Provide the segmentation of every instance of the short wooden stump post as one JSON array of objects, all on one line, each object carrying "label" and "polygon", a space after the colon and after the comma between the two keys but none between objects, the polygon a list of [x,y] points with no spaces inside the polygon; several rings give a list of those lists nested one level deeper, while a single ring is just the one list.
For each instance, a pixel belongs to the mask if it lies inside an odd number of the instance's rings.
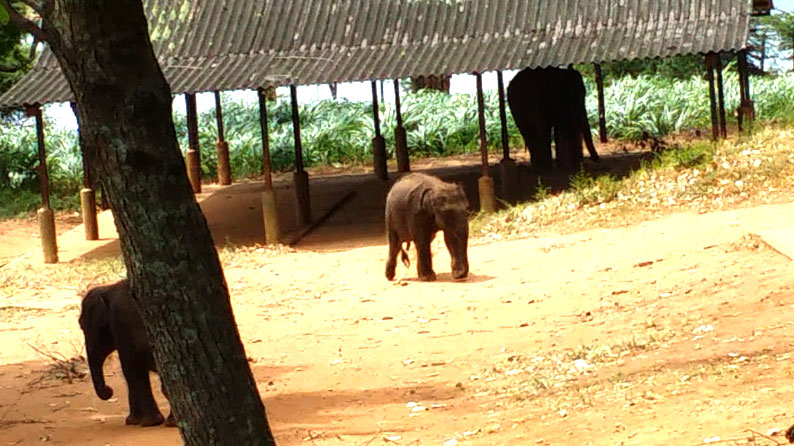
[{"label": "short wooden stump post", "polygon": [[275,245],[279,243],[280,235],[280,228],[278,218],[277,204],[274,190],[271,188],[265,190],[262,195],[262,201],[263,217],[265,232],[265,243],[269,245]]},{"label": "short wooden stump post", "polygon": [[385,140],[381,134],[372,139],[372,146],[374,166],[374,172],[377,178],[384,181],[388,180],[388,176],[386,156],[386,147]]},{"label": "short wooden stump post", "polygon": [[395,145],[395,149],[397,160],[398,172],[410,172],[410,163],[407,145],[407,136],[405,128],[401,126],[397,126],[394,130]]},{"label": "short wooden stump post", "polygon": [[80,192],[80,196],[82,216],[86,240],[99,240],[98,230],[98,226],[96,208],[96,200],[94,190],[90,188],[83,188]]},{"label": "short wooden stump post", "polygon": [[228,142],[224,141],[216,141],[218,180],[220,185],[231,185],[231,174],[229,156],[229,149]]},{"label": "short wooden stump post", "polygon": [[491,176],[481,176],[478,180],[478,184],[480,204],[481,211],[490,213],[497,211],[497,204],[495,192],[494,181]]},{"label": "short wooden stump post", "polygon": [[309,177],[307,171],[297,171],[293,173],[293,181],[295,189],[295,195],[297,207],[296,211],[299,225],[301,226],[305,226],[311,223],[311,207],[310,200]]},{"label": "short wooden stump post", "polygon": [[517,201],[518,189],[518,171],[517,166],[514,160],[510,158],[504,158],[500,161],[499,165],[501,184],[501,197],[506,201],[510,203],[514,203]]},{"label": "short wooden stump post", "polygon": [[41,208],[37,210],[37,215],[40,228],[40,235],[42,244],[44,259],[44,263],[51,264],[58,263],[58,251],[57,247],[55,226],[54,213],[51,208]]}]

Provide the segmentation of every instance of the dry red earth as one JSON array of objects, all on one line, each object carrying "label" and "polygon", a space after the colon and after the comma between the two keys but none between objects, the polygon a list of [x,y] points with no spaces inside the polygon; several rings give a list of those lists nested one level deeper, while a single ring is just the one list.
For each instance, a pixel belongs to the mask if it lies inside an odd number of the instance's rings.
[{"label": "dry red earth", "polygon": [[[439,239],[433,248],[438,282],[420,283],[412,267],[401,284],[388,282],[383,276],[386,247],[382,242],[363,243],[356,249],[328,250],[315,238],[310,249],[249,251],[226,262],[225,269],[238,324],[279,445],[488,444],[696,445],[719,437],[726,444],[775,444],[748,429],[766,434],[794,423],[794,381],[793,264],[753,234],[790,225],[794,217],[793,202],[699,215],[686,213],[625,228],[592,230],[568,235],[549,233],[522,240],[495,242],[473,240],[469,253],[472,273],[467,282],[450,281],[448,255]],[[169,445],[182,443],[176,429],[125,427],[126,390],[117,359],[106,364],[107,381],[117,392],[109,403],[96,398],[88,378],[66,381],[51,372],[55,363],[31,347],[69,359],[82,351],[82,335],[77,324],[80,287],[48,287],[45,281],[37,286],[0,292],[0,444],[119,445]],[[168,403],[157,393],[164,411]]]}]

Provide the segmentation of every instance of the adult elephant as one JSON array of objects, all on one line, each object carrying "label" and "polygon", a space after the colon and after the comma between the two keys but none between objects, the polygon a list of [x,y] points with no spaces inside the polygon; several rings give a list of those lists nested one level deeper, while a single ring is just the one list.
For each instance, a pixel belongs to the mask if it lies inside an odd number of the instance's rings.
[{"label": "adult elephant", "polygon": [[[151,387],[149,372],[158,372],[145,327],[132,296],[127,279],[108,285],[95,287],[90,289],[82,300],[79,324],[84,334],[89,367],[96,394],[101,400],[107,400],[113,396],[113,389],[105,384],[103,366],[105,359],[114,351],[118,350],[122,371],[128,387],[129,415],[124,422],[129,425],[152,426],[162,424],[164,419],[154,399]],[[172,412],[167,421],[167,425],[175,425]],[[164,386],[161,391],[167,396]]]},{"label": "adult elephant", "polygon": [[523,69],[512,79],[507,89],[507,98],[512,115],[529,151],[532,166],[540,170],[546,170],[552,168],[551,136],[553,131],[555,143],[557,167],[568,170],[578,168],[582,161],[582,141],[584,140],[591,158],[597,162],[599,158],[594,145],[585,105],[585,89],[582,76],[574,69],[549,68]]}]

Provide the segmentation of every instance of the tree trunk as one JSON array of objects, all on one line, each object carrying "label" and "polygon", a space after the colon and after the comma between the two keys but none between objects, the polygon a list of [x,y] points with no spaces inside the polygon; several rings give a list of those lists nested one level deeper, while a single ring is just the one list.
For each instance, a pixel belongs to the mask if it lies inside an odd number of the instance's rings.
[{"label": "tree trunk", "polygon": [[431,75],[429,76],[416,76],[411,78],[411,88],[412,92],[416,92],[421,89],[431,89],[449,93],[451,75]]},{"label": "tree trunk", "polygon": [[204,217],[190,189],[171,117],[171,92],[154,56],[141,1],[56,0],[52,9],[44,15],[42,28],[75,96],[89,162],[95,169],[111,204],[132,289],[153,343],[155,354],[185,445],[271,445],[274,441],[235,323],[223,272]]}]

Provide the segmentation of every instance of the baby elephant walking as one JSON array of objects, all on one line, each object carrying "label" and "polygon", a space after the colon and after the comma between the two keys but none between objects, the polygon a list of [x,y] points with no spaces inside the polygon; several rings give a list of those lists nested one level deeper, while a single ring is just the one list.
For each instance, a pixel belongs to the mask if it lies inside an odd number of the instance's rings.
[{"label": "baby elephant walking", "polygon": [[387,195],[385,214],[386,226],[389,245],[389,256],[387,261],[385,274],[388,280],[394,279],[398,253],[408,267],[408,256],[402,244],[406,243],[408,248],[413,240],[418,254],[418,278],[423,281],[432,281],[436,279],[432,266],[430,245],[438,230],[443,231],[445,243],[452,259],[452,275],[454,279],[462,279],[466,277],[469,269],[467,253],[468,235],[468,205],[463,189],[458,185],[447,183],[433,176],[415,173],[405,176],[396,182]]},{"label": "baby elephant walking", "polygon": [[[132,425],[151,426],[162,424],[164,420],[153,396],[148,372],[157,370],[149,340],[145,327],[132,296],[128,281],[122,280],[113,284],[91,288],[83,298],[79,320],[79,324],[85,335],[85,342],[90,372],[96,393],[104,401],[112,397],[114,390],[105,384],[103,366],[105,360],[113,351],[118,350],[122,371],[128,387],[129,415],[126,419],[126,424]],[[172,413],[167,420],[168,425],[175,425]]]}]

